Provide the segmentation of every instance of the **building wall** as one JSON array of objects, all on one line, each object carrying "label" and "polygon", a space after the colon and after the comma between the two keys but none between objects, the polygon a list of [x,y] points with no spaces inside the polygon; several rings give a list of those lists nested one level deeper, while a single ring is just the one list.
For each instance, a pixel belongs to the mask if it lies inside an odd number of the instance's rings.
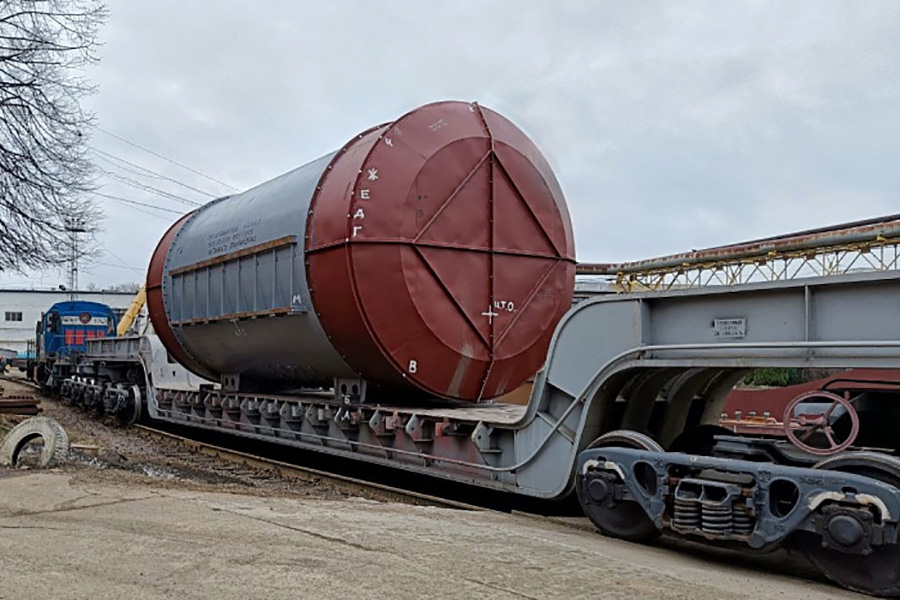
[{"label": "building wall", "polygon": [[[70,293],[62,291],[9,290],[4,289],[0,291],[0,348],[16,350],[20,356],[25,356],[28,340],[34,340],[36,323],[40,320],[42,313],[55,303],[70,300]],[[77,292],[76,300],[100,302],[116,309],[127,309],[134,297],[134,293],[118,292]],[[8,317],[17,318],[21,312],[21,320],[8,320]]]}]

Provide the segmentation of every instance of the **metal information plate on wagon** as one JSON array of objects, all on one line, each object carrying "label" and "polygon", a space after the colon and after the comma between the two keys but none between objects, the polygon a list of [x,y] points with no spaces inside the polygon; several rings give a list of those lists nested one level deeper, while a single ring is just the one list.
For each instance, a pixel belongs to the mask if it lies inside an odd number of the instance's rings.
[{"label": "metal information plate on wagon", "polygon": [[722,319],[713,319],[713,325],[714,337],[718,339],[740,339],[746,337],[746,318],[726,318]]}]

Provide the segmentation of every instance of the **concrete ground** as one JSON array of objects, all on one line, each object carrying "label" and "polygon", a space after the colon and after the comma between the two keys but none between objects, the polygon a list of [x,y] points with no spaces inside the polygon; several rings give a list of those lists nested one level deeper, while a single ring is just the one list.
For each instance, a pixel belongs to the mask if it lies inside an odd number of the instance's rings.
[{"label": "concrete ground", "polygon": [[726,598],[811,600],[863,597],[786,574],[766,574],[757,564],[735,566],[733,561],[705,553],[698,556],[689,546],[645,547],[603,538],[590,532],[523,516],[419,507],[370,501],[258,496],[78,480],[67,473],[0,471],[0,599],[82,598],[87,599],[213,598],[217,600],[256,598],[356,599],[361,598],[564,598],[721,600]]}]

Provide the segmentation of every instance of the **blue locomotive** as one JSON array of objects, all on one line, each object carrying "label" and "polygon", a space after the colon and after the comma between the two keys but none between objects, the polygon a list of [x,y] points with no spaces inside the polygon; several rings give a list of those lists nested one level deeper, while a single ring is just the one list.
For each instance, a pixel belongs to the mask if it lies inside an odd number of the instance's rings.
[{"label": "blue locomotive", "polygon": [[86,351],[86,341],[91,339],[115,336],[117,321],[116,315],[110,307],[101,303],[86,301],[64,301],[52,305],[42,316],[36,327],[37,355],[33,378],[43,386],[53,389],[59,387],[60,382],[74,372],[78,356]]}]

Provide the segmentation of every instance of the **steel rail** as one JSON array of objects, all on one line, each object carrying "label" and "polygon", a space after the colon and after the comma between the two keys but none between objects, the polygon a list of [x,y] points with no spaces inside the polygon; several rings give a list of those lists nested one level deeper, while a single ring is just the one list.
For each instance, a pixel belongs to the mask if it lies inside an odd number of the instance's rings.
[{"label": "steel rail", "polygon": [[27,387],[29,387],[41,393],[41,386],[38,384],[26,379],[22,378],[14,377],[8,374],[0,375],[0,380]]},{"label": "steel rail", "polygon": [[432,506],[462,510],[506,514],[516,518],[593,533],[595,529],[585,516],[554,516],[537,514],[513,508],[509,512],[466,503],[349,477],[308,467],[290,464],[212,445],[143,425],[132,424],[134,427],[152,436],[173,442],[192,452],[197,452],[207,456],[262,470],[276,473],[286,478],[302,481],[326,481],[334,486],[351,493],[367,492],[387,501],[419,506]]},{"label": "steel rail", "polygon": [[324,480],[338,488],[352,493],[367,492],[387,500],[407,504],[422,506],[433,506],[474,511],[490,511],[487,508],[403,489],[303,466],[291,464],[209,444],[144,425],[136,424],[132,426],[154,437],[175,443],[192,452],[261,470],[275,473],[285,478],[312,482]]}]

